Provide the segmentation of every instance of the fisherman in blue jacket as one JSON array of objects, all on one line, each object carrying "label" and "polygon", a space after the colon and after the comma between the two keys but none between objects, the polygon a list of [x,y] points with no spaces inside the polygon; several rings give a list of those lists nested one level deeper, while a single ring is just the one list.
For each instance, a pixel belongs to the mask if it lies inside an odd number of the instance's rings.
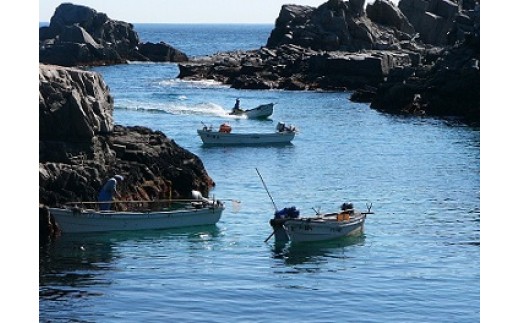
[{"label": "fisherman in blue jacket", "polygon": [[118,183],[122,182],[124,179],[124,177],[120,175],[115,175],[106,182],[101,189],[98,195],[99,209],[102,211],[111,209],[112,201],[114,195],[119,196],[119,194],[116,188]]}]

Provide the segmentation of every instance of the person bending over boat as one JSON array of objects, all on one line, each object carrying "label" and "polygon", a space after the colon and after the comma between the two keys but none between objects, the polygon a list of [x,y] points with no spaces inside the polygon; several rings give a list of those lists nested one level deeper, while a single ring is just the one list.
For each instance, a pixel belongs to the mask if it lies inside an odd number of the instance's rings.
[{"label": "person bending over boat", "polygon": [[115,175],[106,182],[101,189],[98,195],[99,209],[102,211],[106,210],[110,210],[112,204],[113,196],[120,196],[117,190],[117,183],[123,182],[124,177],[120,175]]}]

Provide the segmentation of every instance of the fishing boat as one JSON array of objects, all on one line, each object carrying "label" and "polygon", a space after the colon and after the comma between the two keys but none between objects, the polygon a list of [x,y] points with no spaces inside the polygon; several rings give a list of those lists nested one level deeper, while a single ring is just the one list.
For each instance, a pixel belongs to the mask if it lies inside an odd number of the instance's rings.
[{"label": "fishing boat", "polygon": [[322,214],[315,210],[316,215],[300,217],[300,212],[295,206],[278,209],[258,169],[256,169],[264,187],[275,209],[274,217],[269,222],[274,231],[271,234],[265,241],[266,242],[274,235],[277,242],[285,242],[289,241],[294,242],[323,241],[361,234],[364,229],[364,225],[367,214],[374,214],[370,211],[372,206],[367,204],[368,212],[359,212],[354,209],[353,203],[343,203],[341,206],[341,211],[337,212]]},{"label": "fishing boat", "polygon": [[318,213],[312,216],[306,216],[300,217],[300,212],[294,207],[286,208],[276,211],[273,219],[269,222],[273,230],[273,234],[276,241],[290,241],[295,242],[324,241],[362,234],[367,214],[374,214],[370,210],[371,206],[367,206],[368,212],[359,212],[355,210],[352,203],[343,203],[341,207],[341,211],[323,214]]},{"label": "fishing boat", "polygon": [[225,206],[221,201],[203,198],[199,191],[194,191],[194,199],[178,200],[138,201],[126,201],[112,202],[116,208],[125,210],[116,210],[99,211],[99,202],[76,202],[68,203],[62,208],[48,208],[54,218],[63,233],[71,233],[117,231],[163,229],[209,225],[215,225],[220,219]]},{"label": "fishing boat", "polygon": [[240,133],[232,132],[232,128],[226,123],[221,125],[218,130],[213,130],[213,128],[205,126],[201,129],[198,129],[197,132],[201,139],[203,144],[210,145],[270,145],[289,144],[295,137],[297,130],[294,126],[287,126],[281,121],[277,126],[275,132],[254,132]]},{"label": "fishing boat", "polygon": [[272,115],[274,106],[274,103],[268,103],[270,104],[266,104],[260,105],[254,108],[245,110],[239,109],[234,108],[228,115],[245,116],[248,118],[255,118],[257,119],[266,118]]}]

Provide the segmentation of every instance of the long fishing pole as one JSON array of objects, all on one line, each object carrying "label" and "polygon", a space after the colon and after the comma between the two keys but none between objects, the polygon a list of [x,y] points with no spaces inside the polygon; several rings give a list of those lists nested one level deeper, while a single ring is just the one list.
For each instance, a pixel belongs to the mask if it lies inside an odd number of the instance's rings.
[{"label": "long fishing pole", "polygon": [[256,171],[259,176],[266,191],[271,200],[272,203],[275,209],[276,212],[279,209],[276,206],[274,201],[261,175],[258,169],[256,167],[255,169]]}]

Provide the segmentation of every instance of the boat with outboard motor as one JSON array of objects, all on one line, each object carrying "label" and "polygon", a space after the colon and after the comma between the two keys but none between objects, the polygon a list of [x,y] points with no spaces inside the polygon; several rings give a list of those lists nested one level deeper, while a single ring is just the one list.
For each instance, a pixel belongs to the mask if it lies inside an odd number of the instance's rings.
[{"label": "boat with outboard motor", "polygon": [[140,230],[164,229],[208,225],[214,225],[220,220],[222,213],[225,208],[223,203],[219,200],[204,198],[199,191],[192,191],[193,199],[183,199],[148,201],[117,201],[111,202],[117,210],[100,211],[99,206],[100,202],[75,202],[67,203],[63,208],[49,208],[50,213],[54,218],[62,232],[67,233],[94,232]]},{"label": "boat with outboard motor", "polygon": [[313,216],[306,216],[300,217],[300,211],[294,207],[284,208],[274,212],[274,218],[269,221],[276,241],[290,241],[294,242],[317,241],[322,241],[329,240],[356,235],[363,233],[365,220],[367,214],[374,214],[370,210],[372,205],[367,205],[368,211],[364,212],[356,212],[352,203],[343,203],[341,207],[341,211],[323,214],[316,212],[317,214]]},{"label": "boat with outboard motor", "polygon": [[276,242],[285,242],[290,241],[294,242],[315,241],[325,241],[363,233],[366,214],[374,214],[371,211],[372,204],[367,204],[368,212],[357,212],[354,208],[353,203],[342,203],[340,212],[336,212],[323,214],[315,210],[316,215],[300,217],[300,212],[295,206],[278,209],[258,169],[256,169],[264,187],[275,209],[274,218],[269,221],[273,231],[265,241],[266,243],[274,234]]},{"label": "boat with outboard motor", "polygon": [[272,115],[274,108],[274,103],[271,103],[267,104],[263,104],[251,109],[244,110],[239,108],[233,108],[229,115],[241,116],[245,116],[248,118],[255,119],[259,119],[266,118]]},{"label": "boat with outboard motor", "polygon": [[207,145],[242,145],[246,146],[253,145],[270,145],[289,144],[295,137],[297,130],[293,125],[287,126],[283,122],[279,122],[276,127],[276,132],[250,132],[242,133],[232,132],[232,128],[229,124],[225,123],[220,126],[218,131],[213,130],[213,128],[204,125],[203,129],[198,129],[197,132],[203,143]]}]

